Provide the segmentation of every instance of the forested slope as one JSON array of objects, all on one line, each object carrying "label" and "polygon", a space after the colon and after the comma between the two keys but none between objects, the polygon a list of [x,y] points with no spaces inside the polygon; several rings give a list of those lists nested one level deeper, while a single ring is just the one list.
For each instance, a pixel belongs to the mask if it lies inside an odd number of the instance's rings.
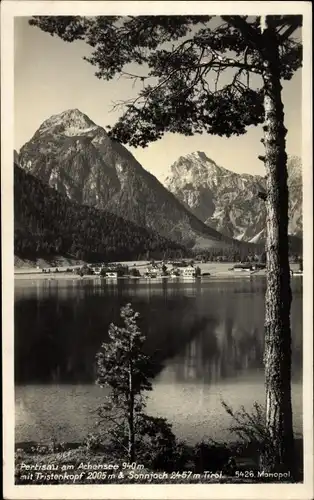
[{"label": "forested slope", "polygon": [[97,209],[70,201],[67,197],[46,185],[14,164],[14,245],[15,255],[22,258],[34,258],[58,255],[68,256],[89,261],[118,260],[165,257],[185,255],[186,251],[184,247],[159,235],[158,233],[141,228],[107,211]]}]

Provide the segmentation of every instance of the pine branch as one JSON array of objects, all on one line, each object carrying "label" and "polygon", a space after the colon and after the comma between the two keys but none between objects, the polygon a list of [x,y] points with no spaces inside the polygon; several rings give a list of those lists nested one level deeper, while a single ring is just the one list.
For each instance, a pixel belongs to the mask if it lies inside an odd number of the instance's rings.
[{"label": "pine branch", "polygon": [[290,25],[287,29],[280,37],[281,42],[283,42],[291,36],[298,27],[302,26],[302,22],[301,25],[297,19],[295,22]]},{"label": "pine branch", "polygon": [[249,45],[250,45],[254,48],[256,48],[261,51],[263,51],[263,45],[264,47],[263,41],[261,36],[246,20],[246,19],[241,16],[221,16],[223,20],[224,20],[238,30],[246,39]]},{"label": "pine branch", "polygon": [[[134,98],[114,103],[113,109],[125,106],[124,112],[110,132],[111,137],[129,145],[145,147],[151,142],[158,140],[167,132],[180,133],[187,136],[204,132],[221,136],[241,135],[245,133],[248,126],[261,124],[264,118],[263,93],[260,89],[250,88],[250,72],[261,75],[263,71],[263,60],[271,55],[275,43],[279,51],[279,72],[282,79],[289,80],[302,63],[302,44],[295,44],[287,38],[302,22],[301,16],[267,16],[267,20],[275,26],[261,35],[258,16],[251,20],[246,16],[222,16],[222,22],[213,28],[209,24],[210,16],[167,16],[111,17],[101,16],[94,18],[66,17],[61,19],[53,17],[36,17],[32,23],[44,31],[68,41],[83,39],[93,50],[88,62],[97,68],[96,77],[109,81],[119,75],[129,78],[135,84],[140,80],[144,85]],[[221,84],[223,71],[234,68],[229,83]],[[145,72],[129,70],[130,64],[149,66]],[[205,25],[195,32],[195,25]]]},{"label": "pine branch", "polygon": [[149,77],[149,75],[144,75],[146,76],[140,75],[138,75],[130,73],[125,71],[121,71],[121,76],[125,76],[130,78],[128,79],[143,80],[141,81],[148,79]]},{"label": "pine branch", "polygon": [[220,76],[222,70],[220,68],[220,66],[216,72],[217,74],[215,81],[215,91],[216,93],[218,89],[218,85]]},{"label": "pine branch", "polygon": [[[302,28],[303,20],[301,15],[289,15],[285,16],[272,16],[271,23],[274,28],[279,28],[276,32],[280,35],[279,38],[282,44],[286,40],[291,36],[294,31],[300,27]],[[285,32],[281,34],[281,31],[286,28],[287,28]]]}]

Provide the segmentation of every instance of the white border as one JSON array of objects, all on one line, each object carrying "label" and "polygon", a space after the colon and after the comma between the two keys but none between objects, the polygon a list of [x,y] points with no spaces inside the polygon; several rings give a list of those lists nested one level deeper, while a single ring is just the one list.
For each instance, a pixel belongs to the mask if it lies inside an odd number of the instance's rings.
[{"label": "white border", "polygon": [[[2,244],[3,350],[3,391],[4,425],[3,429],[4,483],[4,499],[85,499],[89,498],[136,499],[170,499],[174,498],[187,499],[205,499],[210,498],[233,499],[293,499],[300,500],[313,498],[313,357],[313,263],[312,259],[313,237],[312,225],[313,221],[312,164],[312,49],[311,2],[271,2],[243,1],[235,2],[147,1],[143,2],[127,1],[110,2],[105,1],[15,1],[3,0],[1,7],[1,161]],[[304,62],[302,80],[302,139],[302,156],[304,187],[303,214],[304,232],[303,241],[304,247],[303,308],[304,381],[303,388],[305,481],[304,484],[214,485],[116,485],[14,486],[14,425],[13,346],[14,262],[13,237],[13,125],[14,108],[13,92],[14,84],[13,71],[14,55],[13,20],[15,16],[50,15],[75,15],[146,14],[187,14],[244,14],[248,15],[267,14],[303,14],[303,24]]]}]

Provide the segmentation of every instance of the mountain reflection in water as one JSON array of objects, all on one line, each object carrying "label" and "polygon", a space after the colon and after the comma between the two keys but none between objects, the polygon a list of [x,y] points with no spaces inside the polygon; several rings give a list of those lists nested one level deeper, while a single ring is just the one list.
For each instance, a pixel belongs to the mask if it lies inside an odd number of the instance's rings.
[{"label": "mountain reflection in water", "polygon": [[[17,384],[34,383],[91,383],[95,378],[94,365],[95,355],[102,341],[108,338],[107,330],[110,322],[119,322],[120,307],[129,301],[141,315],[140,326],[147,335],[146,351],[167,365],[175,357],[176,375],[178,380],[194,379],[206,382],[235,376],[242,371],[262,370],[264,303],[264,282],[194,284],[163,284],[151,286],[121,284],[108,286],[102,284],[75,282],[69,284],[55,281],[17,288],[15,298],[15,372]],[[293,355],[293,374],[297,376],[301,370],[302,338],[302,314],[301,291],[295,290],[292,307]]]},{"label": "mountain reflection in water", "polygon": [[[72,412],[82,411],[101,396],[97,387],[93,386],[95,378],[95,355],[102,342],[108,338],[108,327],[110,322],[119,323],[119,312],[122,305],[131,302],[134,309],[140,313],[140,327],[147,334],[146,349],[163,367],[155,379],[149,405],[153,412],[169,418],[180,427],[182,436],[189,431],[185,430],[194,419],[194,425],[201,425],[205,406],[217,415],[218,394],[224,389],[241,404],[263,396],[263,339],[265,280],[257,278],[249,281],[245,280],[195,283],[163,283],[147,284],[127,282],[104,284],[101,280],[89,281],[41,281],[15,284],[15,375],[17,390],[18,421],[22,423],[17,434],[25,439],[30,431],[21,430],[36,406],[36,398],[47,399],[47,405],[51,405],[51,398],[63,398],[69,406],[66,394],[85,394],[82,400],[72,401],[67,418],[71,421]],[[293,281],[293,298],[291,312],[291,319],[293,343],[292,356],[292,371],[294,384],[298,385],[298,411],[301,416],[302,330],[302,283]],[[182,404],[186,406],[184,421],[176,414],[182,410]]]}]

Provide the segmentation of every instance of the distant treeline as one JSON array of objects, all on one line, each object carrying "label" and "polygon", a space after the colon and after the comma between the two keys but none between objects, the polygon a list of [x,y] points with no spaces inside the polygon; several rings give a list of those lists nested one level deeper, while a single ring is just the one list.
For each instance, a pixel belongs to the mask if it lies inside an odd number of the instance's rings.
[{"label": "distant treeline", "polygon": [[[266,263],[266,253],[264,245],[254,246],[256,245],[249,247],[237,247],[231,246],[228,248],[215,248],[203,250],[194,250],[194,258],[201,261],[218,262],[259,262]],[[300,243],[299,249],[291,248],[289,254],[291,261],[299,262],[302,255],[302,248]]]},{"label": "distant treeline", "polygon": [[14,241],[14,253],[21,258],[51,257],[56,255],[69,256],[91,262],[118,260],[131,260],[186,257],[188,253],[185,247],[165,238],[154,232],[138,226],[111,213],[75,203],[26,172],[15,164],[14,169],[14,218],[15,222]]},{"label": "distant treeline", "polygon": [[255,261],[266,262],[266,255],[265,250],[263,246],[257,247],[256,245],[248,246],[243,245],[242,247],[236,246],[231,246],[228,248],[216,248],[201,250],[194,250],[194,255],[197,260],[209,261],[216,262],[234,262]]}]

